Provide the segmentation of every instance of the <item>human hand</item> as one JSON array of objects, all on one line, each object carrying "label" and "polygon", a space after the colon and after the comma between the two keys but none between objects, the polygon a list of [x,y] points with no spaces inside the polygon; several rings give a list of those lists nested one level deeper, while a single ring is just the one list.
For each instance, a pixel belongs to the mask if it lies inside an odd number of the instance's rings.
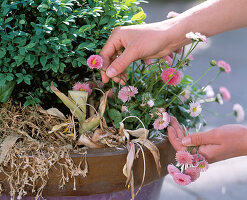
[{"label": "human hand", "polygon": [[[103,68],[106,72],[101,70],[102,82],[107,83],[111,77],[115,82],[124,85],[127,79],[127,75],[125,71],[130,64],[132,62],[139,59],[143,59],[158,58],[167,55],[185,45],[191,41],[186,38],[181,27],[178,29],[174,20],[175,19],[170,19],[161,22],[141,25],[137,25],[118,27],[114,29],[106,44],[103,48],[100,54],[104,61]],[[120,51],[124,48],[123,52]]]},{"label": "human hand", "polygon": [[184,129],[180,125],[174,117],[171,117],[171,121],[170,125],[168,129],[168,134],[169,140],[175,149],[177,151],[182,150],[186,150],[186,146],[199,146],[198,152],[204,156],[209,163],[217,162],[218,161],[223,160],[234,157],[247,155],[247,128],[241,125],[226,125],[210,130],[211,131],[197,133],[186,136]]}]

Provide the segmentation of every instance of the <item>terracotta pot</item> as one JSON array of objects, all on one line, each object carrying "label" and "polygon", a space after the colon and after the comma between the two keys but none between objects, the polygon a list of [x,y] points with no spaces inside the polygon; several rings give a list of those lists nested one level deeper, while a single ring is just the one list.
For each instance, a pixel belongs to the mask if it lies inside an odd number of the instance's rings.
[{"label": "terracotta pot", "polygon": [[[58,184],[60,180],[59,174],[54,167],[49,173],[49,180],[43,192],[43,196],[51,200],[61,199],[100,200],[127,200],[132,198],[130,192],[125,185],[126,179],[122,172],[123,167],[126,161],[127,149],[105,148],[100,149],[88,149],[87,154],[87,159],[89,170],[88,174],[85,178],[81,177],[76,177],[76,190],[73,190],[74,184],[74,180],[72,179],[67,183],[63,189],[59,189]],[[167,173],[167,165],[174,162],[175,152],[167,139],[160,140],[153,140],[160,152],[160,159],[162,168],[161,177],[159,177],[156,168],[155,162],[151,153],[145,148],[144,148],[146,163],[146,173],[144,185],[135,199],[138,200],[158,200],[163,178]],[[141,184],[143,173],[143,160],[141,155],[139,158],[135,160],[133,169],[134,171],[134,179],[136,189]],[[80,163],[82,155],[76,154],[72,154],[71,156],[76,164]],[[9,199],[8,195],[2,195],[1,200]],[[31,191],[27,191],[29,196],[33,195]],[[32,197],[26,197],[22,199],[35,199]],[[2,177],[0,177],[3,181]]]}]

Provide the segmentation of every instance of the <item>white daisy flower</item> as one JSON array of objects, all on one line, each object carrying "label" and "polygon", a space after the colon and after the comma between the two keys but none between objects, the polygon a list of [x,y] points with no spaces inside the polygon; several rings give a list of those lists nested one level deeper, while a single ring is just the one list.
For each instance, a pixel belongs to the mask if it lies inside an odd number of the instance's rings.
[{"label": "white daisy flower", "polygon": [[239,123],[243,121],[245,116],[245,113],[242,106],[239,104],[234,104],[233,107],[234,114],[236,118],[236,121]]},{"label": "white daisy flower", "polygon": [[190,105],[190,111],[189,109],[190,116],[195,117],[196,117],[200,114],[202,110],[201,106],[199,102],[192,102],[188,105]]}]

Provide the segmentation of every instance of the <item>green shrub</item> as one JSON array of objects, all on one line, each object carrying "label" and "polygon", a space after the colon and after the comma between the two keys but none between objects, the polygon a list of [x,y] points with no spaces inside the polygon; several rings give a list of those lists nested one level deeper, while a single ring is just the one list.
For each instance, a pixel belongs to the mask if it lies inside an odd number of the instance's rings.
[{"label": "green shrub", "polygon": [[142,19],[138,20],[132,20],[133,15],[140,12],[141,8],[137,6],[142,0],[63,0],[2,0],[0,6],[0,102],[4,102],[13,90],[12,95],[15,101],[25,102],[25,105],[42,104],[49,104],[54,101],[55,97],[51,92],[50,87],[52,81],[64,91],[71,89],[71,85],[78,80],[82,80],[86,77],[91,79],[93,71],[89,71],[86,65],[86,59],[92,54],[98,53],[103,46],[110,34],[112,29],[116,26],[135,24],[142,23]]}]

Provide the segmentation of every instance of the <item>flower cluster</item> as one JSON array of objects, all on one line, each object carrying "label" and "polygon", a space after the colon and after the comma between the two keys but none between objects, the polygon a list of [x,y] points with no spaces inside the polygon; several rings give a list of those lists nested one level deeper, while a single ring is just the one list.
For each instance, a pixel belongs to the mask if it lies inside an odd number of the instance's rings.
[{"label": "flower cluster", "polygon": [[192,155],[189,152],[185,151],[178,151],[176,154],[176,158],[177,164],[175,167],[173,164],[169,164],[167,168],[168,172],[172,176],[174,181],[178,184],[182,186],[188,185],[192,182],[196,181],[200,176],[200,172],[205,172],[208,168],[208,163],[204,157],[200,154],[196,154]]}]

